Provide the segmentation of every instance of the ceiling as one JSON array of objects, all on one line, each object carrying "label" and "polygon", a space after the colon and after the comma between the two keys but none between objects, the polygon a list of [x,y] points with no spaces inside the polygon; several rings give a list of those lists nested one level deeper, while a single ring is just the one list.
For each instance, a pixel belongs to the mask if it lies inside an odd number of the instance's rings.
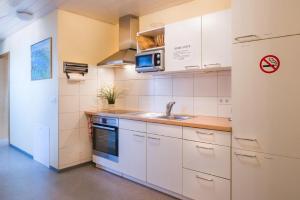
[{"label": "ceiling", "polygon": [[[63,0],[0,0],[0,40],[4,39],[4,38],[20,29],[29,24],[33,21],[55,9],[55,8],[63,2]],[[32,20],[28,21],[20,20],[20,19],[16,17],[16,10],[19,10],[18,9],[30,11],[30,12],[34,13],[34,17]]]},{"label": "ceiling", "polygon": [[[75,13],[106,22],[115,24],[118,22],[118,18],[127,14],[132,14],[140,16],[171,7],[187,2],[192,0],[0,0],[0,40],[19,30],[32,22],[42,16],[57,8]],[[15,14],[17,9],[23,9],[34,13],[34,18],[29,21],[20,20]]]},{"label": "ceiling", "polygon": [[192,0],[66,0],[60,7],[61,9],[72,12],[110,23],[118,23],[118,18],[127,14],[133,14],[137,16],[140,16],[171,7],[187,2]]}]

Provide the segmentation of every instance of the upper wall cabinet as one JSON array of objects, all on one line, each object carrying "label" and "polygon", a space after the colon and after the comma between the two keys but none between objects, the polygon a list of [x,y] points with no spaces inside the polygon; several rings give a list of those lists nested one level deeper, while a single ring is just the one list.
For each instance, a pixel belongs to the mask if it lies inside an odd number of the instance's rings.
[{"label": "upper wall cabinet", "polygon": [[232,34],[232,23],[231,10],[228,10],[219,12],[202,16],[202,60],[203,68],[220,67],[230,67],[232,64],[232,40],[231,42]]},{"label": "upper wall cabinet", "polygon": [[298,0],[242,0],[232,0],[233,14],[233,39],[235,43],[240,42],[244,42],[261,39],[283,36],[287,35],[300,34],[300,23],[298,22],[300,18],[300,14],[299,10],[300,6],[300,1]]},{"label": "upper wall cabinet", "polygon": [[201,56],[202,52],[201,47],[201,34],[202,36],[201,26],[202,22],[201,17],[194,18],[167,25],[166,24],[165,31],[165,71],[179,71],[189,69],[201,68],[202,64],[201,63]]}]

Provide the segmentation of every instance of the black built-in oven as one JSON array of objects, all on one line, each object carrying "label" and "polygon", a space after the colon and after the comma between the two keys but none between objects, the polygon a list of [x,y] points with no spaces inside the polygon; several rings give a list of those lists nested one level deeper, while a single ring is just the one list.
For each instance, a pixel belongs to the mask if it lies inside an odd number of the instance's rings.
[{"label": "black built-in oven", "polygon": [[108,117],[98,116],[94,116],[92,120],[93,148],[93,154],[110,160],[116,162],[118,162],[119,150],[118,124],[118,118]]}]

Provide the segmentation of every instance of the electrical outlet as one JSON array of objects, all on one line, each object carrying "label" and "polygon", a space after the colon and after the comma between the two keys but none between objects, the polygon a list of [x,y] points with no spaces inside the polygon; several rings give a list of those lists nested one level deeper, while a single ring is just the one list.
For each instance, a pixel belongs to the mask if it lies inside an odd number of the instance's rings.
[{"label": "electrical outlet", "polygon": [[221,97],[218,99],[218,103],[221,105],[231,105],[231,98],[229,97]]}]

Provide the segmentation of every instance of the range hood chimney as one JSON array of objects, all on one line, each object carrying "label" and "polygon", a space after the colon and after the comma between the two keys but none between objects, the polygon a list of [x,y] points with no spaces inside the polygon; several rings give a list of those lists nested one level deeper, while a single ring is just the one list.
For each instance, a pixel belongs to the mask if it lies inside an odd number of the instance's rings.
[{"label": "range hood chimney", "polygon": [[136,46],[136,35],[139,29],[139,18],[133,15],[127,15],[122,17],[119,20],[119,51],[108,57],[102,61],[97,64],[99,66],[118,67],[119,66],[131,64],[135,64]]}]

